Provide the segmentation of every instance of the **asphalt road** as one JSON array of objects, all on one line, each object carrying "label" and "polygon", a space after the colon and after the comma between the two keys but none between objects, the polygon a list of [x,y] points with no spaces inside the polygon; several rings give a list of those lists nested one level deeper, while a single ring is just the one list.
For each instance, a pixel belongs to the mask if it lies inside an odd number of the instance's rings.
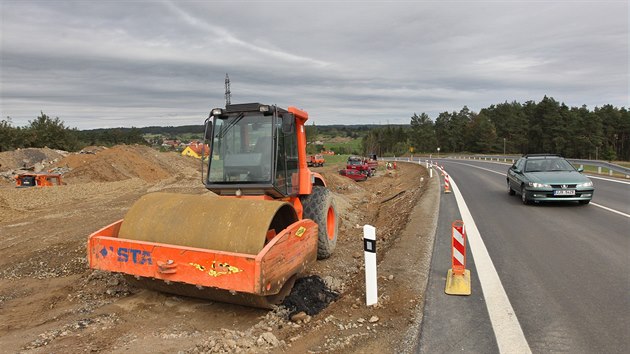
[{"label": "asphalt road", "polygon": [[[522,205],[519,196],[508,196],[505,178],[506,165],[476,161],[443,159],[439,161],[457,184],[475,222],[529,346],[533,353],[563,352],[578,353],[625,353],[630,347],[630,234],[630,184],[592,178],[596,189],[592,204],[584,206],[574,203],[558,203]],[[450,223],[460,216],[452,193],[441,197],[440,214],[421,336],[419,351],[427,353],[460,351],[490,353],[499,351],[494,336],[497,330],[489,319],[484,295],[477,279],[474,254],[469,254],[468,268],[472,274],[472,295],[468,297],[455,297],[444,294],[444,279],[450,264]]]}]

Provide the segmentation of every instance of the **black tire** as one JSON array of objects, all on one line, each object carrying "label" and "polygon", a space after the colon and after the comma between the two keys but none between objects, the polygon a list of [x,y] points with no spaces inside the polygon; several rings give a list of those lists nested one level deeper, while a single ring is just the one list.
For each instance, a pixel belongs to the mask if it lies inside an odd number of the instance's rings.
[{"label": "black tire", "polygon": [[590,203],[590,200],[581,200],[580,199],[579,204],[586,205]]},{"label": "black tire", "polygon": [[507,181],[508,193],[511,196],[515,195],[515,191],[512,189],[509,181]]},{"label": "black tire", "polygon": [[304,218],[313,220],[318,226],[318,249],[317,251],[318,259],[325,259],[331,256],[335,248],[337,240],[339,226],[336,209],[332,193],[326,187],[320,186],[313,186],[312,193],[300,199],[304,209],[303,214]]},{"label": "black tire", "polygon": [[527,198],[526,191],[524,186],[522,186],[521,189],[521,197],[522,203],[526,205],[530,204],[530,200]]}]

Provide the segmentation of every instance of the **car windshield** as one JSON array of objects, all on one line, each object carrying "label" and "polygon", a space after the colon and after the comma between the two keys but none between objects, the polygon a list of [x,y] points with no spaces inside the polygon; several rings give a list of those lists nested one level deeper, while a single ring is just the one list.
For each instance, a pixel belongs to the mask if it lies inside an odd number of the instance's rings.
[{"label": "car windshield", "polygon": [[562,158],[552,158],[550,159],[542,159],[528,160],[525,167],[525,172],[546,172],[569,171],[575,171],[575,169],[569,162]]}]

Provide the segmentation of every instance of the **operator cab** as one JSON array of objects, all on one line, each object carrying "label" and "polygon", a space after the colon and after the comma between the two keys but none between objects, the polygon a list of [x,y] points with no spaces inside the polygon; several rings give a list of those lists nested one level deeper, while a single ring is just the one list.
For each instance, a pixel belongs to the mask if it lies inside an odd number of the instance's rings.
[{"label": "operator cab", "polygon": [[295,129],[295,116],[291,113],[275,106],[256,103],[227,105],[225,109],[219,108],[213,109],[206,124],[206,136],[210,138],[210,156],[208,164],[208,175],[204,182],[208,189],[219,195],[268,195],[275,198],[280,198],[297,194],[298,168],[298,158],[297,139]]}]

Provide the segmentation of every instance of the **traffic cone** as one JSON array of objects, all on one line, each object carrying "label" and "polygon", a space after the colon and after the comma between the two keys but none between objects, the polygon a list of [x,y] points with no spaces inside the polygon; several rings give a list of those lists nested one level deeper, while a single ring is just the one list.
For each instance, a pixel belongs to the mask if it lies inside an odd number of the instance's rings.
[{"label": "traffic cone", "polygon": [[446,174],[444,176],[444,193],[451,193],[450,183],[449,176],[450,175]]},{"label": "traffic cone", "polygon": [[452,225],[452,268],[448,270],[446,282],[445,293],[451,295],[471,295],[471,278],[470,271],[466,269],[466,234],[464,225],[462,220],[456,220]]}]

